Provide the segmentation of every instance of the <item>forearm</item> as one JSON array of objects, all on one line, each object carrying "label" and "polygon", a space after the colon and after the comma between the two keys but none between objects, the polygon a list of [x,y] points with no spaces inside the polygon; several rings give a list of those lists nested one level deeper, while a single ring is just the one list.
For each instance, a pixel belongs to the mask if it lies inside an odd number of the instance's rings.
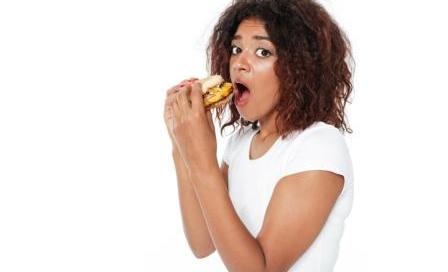
[{"label": "forearm", "polygon": [[178,189],[179,202],[182,218],[184,232],[189,245],[195,256],[201,258],[211,254],[214,250],[214,246],[209,234],[209,232],[193,187],[190,181],[187,169],[177,150],[173,150],[173,158],[176,170]]},{"label": "forearm", "polygon": [[213,242],[228,270],[233,272],[236,271],[265,271],[265,259],[263,251],[259,243],[250,233],[240,220],[231,202],[225,182],[224,177],[217,166],[211,168],[205,173],[202,171],[192,171],[190,176],[194,177],[194,184],[197,196]]}]

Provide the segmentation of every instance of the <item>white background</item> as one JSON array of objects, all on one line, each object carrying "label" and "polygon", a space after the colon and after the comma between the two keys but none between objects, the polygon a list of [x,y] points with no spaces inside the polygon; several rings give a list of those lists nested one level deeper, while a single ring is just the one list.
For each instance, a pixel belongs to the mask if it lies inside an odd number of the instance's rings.
[{"label": "white background", "polygon": [[[82,0],[78,1],[0,1],[0,271],[225,271],[217,253],[200,261],[191,254],[183,234],[170,147],[162,117],[165,90],[184,78],[205,76],[205,46],[212,26],[228,1],[116,1]],[[351,38],[356,65],[353,104],[348,107],[349,121],[355,133],[347,137],[355,169],[355,203],[346,226],[336,271],[448,271],[446,259],[447,237],[447,131],[447,31],[448,19],[441,1],[392,1],[328,0],[322,2]],[[227,138],[219,138],[218,157]]]}]

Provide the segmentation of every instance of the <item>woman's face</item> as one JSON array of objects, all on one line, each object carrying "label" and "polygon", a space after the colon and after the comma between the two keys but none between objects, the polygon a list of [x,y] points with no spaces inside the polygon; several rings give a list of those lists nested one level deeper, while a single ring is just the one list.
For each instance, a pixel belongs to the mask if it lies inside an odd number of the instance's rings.
[{"label": "woman's face", "polygon": [[274,66],[277,59],[276,49],[270,39],[264,27],[264,22],[257,19],[250,18],[242,21],[239,26],[232,40],[232,53],[230,59],[230,75],[234,88],[234,101],[239,113],[245,120],[253,122],[257,120],[261,121],[273,113],[273,109],[278,99],[278,90],[279,82],[274,70]]}]

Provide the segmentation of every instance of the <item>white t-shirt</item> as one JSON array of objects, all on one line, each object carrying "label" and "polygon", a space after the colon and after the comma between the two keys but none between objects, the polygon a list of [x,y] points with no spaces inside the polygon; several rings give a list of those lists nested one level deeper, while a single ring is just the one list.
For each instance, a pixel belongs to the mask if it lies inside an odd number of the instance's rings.
[{"label": "white t-shirt", "polygon": [[[257,131],[250,128],[244,128],[243,133],[235,132],[230,138],[224,151],[223,160],[229,166],[228,173],[228,184],[230,197],[234,207],[241,220],[255,238],[261,229],[265,213],[275,186],[281,178],[292,174],[310,170],[326,170],[342,175],[344,179],[344,186],[323,228],[313,243],[307,250],[294,264],[289,271],[312,272],[328,272],[333,270],[338,254],[339,244],[344,228],[344,220],[350,214],[353,198],[353,174],[350,156],[343,134],[335,127],[322,122],[317,122],[304,130],[293,133],[285,139],[279,138],[263,156],[252,161],[249,157],[249,153],[251,142]],[[297,233],[296,238],[300,240],[300,233]]]}]

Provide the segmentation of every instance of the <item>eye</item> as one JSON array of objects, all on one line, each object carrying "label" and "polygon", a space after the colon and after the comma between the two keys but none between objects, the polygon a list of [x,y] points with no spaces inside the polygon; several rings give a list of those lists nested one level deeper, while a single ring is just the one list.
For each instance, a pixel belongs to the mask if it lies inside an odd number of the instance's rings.
[{"label": "eye", "polygon": [[256,50],[256,55],[260,57],[268,57],[272,55],[272,54],[269,50],[262,48],[260,48]]},{"label": "eye", "polygon": [[234,55],[241,53],[241,48],[240,48],[236,46],[232,45],[231,48],[231,54]]}]

